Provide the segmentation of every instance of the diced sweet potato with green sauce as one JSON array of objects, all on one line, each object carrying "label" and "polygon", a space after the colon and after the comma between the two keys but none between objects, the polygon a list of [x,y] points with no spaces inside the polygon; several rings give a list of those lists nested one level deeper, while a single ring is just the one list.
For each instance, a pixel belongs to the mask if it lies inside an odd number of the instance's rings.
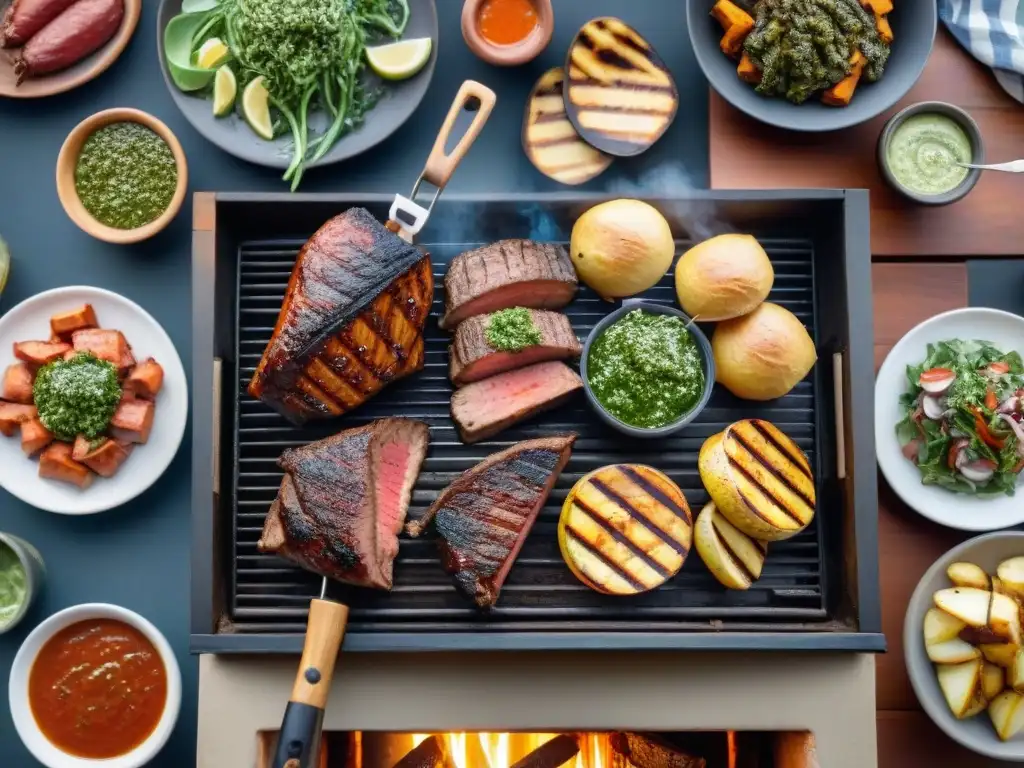
[{"label": "diced sweet potato with green sauce", "polygon": [[720,24],[726,33],[735,26],[740,26],[746,29],[746,33],[753,29],[754,19],[750,14],[738,5],[730,0],[717,0],[712,7],[710,13]]},{"label": "diced sweet potato with green sauce", "polygon": [[14,356],[32,366],[37,368],[62,357],[72,346],[64,342],[36,341],[15,342],[13,348]]},{"label": "diced sweet potato with green sauce", "polygon": [[823,92],[821,99],[823,103],[832,106],[848,106],[852,98],[867,61],[859,50],[854,52],[850,60],[851,66],[850,72],[845,78],[835,85]]},{"label": "diced sweet potato with green sauce", "polygon": [[[72,340],[75,350],[79,352],[88,352],[100,359],[110,362],[120,369],[130,367],[134,362],[129,346],[123,334],[119,330],[101,329],[96,328],[76,331],[72,334]],[[128,360],[132,361],[126,366]]]},{"label": "diced sweet potato with green sauce", "polygon": [[761,81],[762,74],[748,54],[743,52],[737,68],[737,73],[740,79],[747,83],[756,84]]},{"label": "diced sweet potato with green sauce", "polygon": [[87,303],[71,311],[55,314],[50,319],[51,330],[54,336],[68,340],[75,331],[99,327],[93,306]]},{"label": "diced sweet potato with green sauce", "polygon": [[34,374],[26,363],[17,363],[8,367],[4,373],[2,398],[6,400],[17,403],[28,404],[33,403],[33,392]]},{"label": "diced sweet potato with green sauce", "polygon": [[878,16],[885,15],[893,11],[894,7],[893,0],[860,0],[860,4],[866,9]]},{"label": "diced sweet potato with green sauce", "polygon": [[154,415],[154,404],[151,400],[135,399],[129,393],[121,401],[111,420],[109,432],[116,440],[133,443],[143,443],[147,442],[152,427]]},{"label": "diced sweet potato with green sauce", "polygon": [[14,403],[0,401],[0,433],[9,437],[14,435],[22,423],[37,417],[38,413],[36,407],[33,405]]},{"label": "diced sweet potato with green sauce", "polygon": [[50,433],[38,418],[34,418],[26,421],[21,424],[21,446],[24,453],[28,456],[33,456],[50,444],[54,439],[54,435]]},{"label": "diced sweet potato with green sauce", "polygon": [[95,476],[91,470],[83,464],[76,461],[72,458],[73,447],[70,443],[56,441],[47,446],[40,455],[39,466],[39,476],[46,479],[53,479],[69,483],[84,489],[91,484]]},{"label": "diced sweet potato with green sauce", "polygon": [[124,383],[124,388],[132,392],[139,397],[150,399],[154,399],[162,386],[164,372],[161,366],[152,358],[148,358],[137,365],[131,370]]},{"label": "diced sweet potato with green sauce", "polygon": [[127,458],[133,447],[133,444],[122,444],[109,438],[102,437],[92,441],[80,434],[76,440],[73,447],[72,458],[88,467],[97,474],[103,477],[112,477]]},{"label": "diced sweet potato with green sauce", "polygon": [[876,26],[880,39],[887,44],[891,44],[894,40],[894,36],[892,28],[886,16],[882,15],[876,15]]}]

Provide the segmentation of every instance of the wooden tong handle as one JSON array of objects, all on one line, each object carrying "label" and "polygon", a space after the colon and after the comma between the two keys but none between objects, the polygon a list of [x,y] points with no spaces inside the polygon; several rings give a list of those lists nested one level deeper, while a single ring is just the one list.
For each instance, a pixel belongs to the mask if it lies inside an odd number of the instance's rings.
[{"label": "wooden tong handle", "polygon": [[[487,121],[496,102],[496,95],[492,90],[478,82],[468,79],[461,86],[449,111],[425,165],[422,178],[440,189],[444,188],[454,171],[476,139]],[[471,99],[475,99],[480,103],[470,125],[450,154],[446,154],[445,150],[457,117]]]}]

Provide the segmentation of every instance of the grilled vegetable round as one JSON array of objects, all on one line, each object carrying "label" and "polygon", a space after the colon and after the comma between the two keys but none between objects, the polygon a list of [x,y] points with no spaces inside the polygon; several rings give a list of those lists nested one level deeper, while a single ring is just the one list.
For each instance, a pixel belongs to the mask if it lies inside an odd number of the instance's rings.
[{"label": "grilled vegetable round", "polygon": [[716,509],[714,502],[709,502],[697,517],[694,533],[694,543],[698,553],[716,579],[727,588],[738,590],[746,590],[760,577],[767,550],[767,543],[749,537],[734,526]]},{"label": "grilled vegetable round", "polygon": [[809,462],[803,452],[790,438],[769,422],[757,418],[735,422],[724,431],[707,439],[701,449],[698,462],[701,478],[717,508],[734,526],[747,535],[763,541],[787,540],[808,526],[815,515],[815,484]]},{"label": "grilled vegetable round", "polygon": [[608,594],[627,595],[648,591],[661,585],[680,570],[690,549],[692,533],[692,516],[683,492],[663,473],[644,465],[617,464],[604,467],[587,474],[576,483],[564,503],[558,526],[558,540],[562,555],[573,574],[592,589]]}]

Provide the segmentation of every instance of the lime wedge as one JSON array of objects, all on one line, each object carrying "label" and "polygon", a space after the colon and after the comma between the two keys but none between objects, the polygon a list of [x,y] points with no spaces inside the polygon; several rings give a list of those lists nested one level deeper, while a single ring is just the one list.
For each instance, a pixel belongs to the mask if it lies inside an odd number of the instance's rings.
[{"label": "lime wedge", "polygon": [[430,58],[432,47],[432,40],[428,37],[400,41],[395,43],[367,48],[366,54],[369,65],[378,75],[387,80],[400,80],[408,78],[420,71]]},{"label": "lime wedge", "polygon": [[228,47],[223,41],[218,38],[211,38],[202,44],[197,54],[196,60],[196,64],[199,68],[206,69],[213,69],[221,65],[228,57],[230,52]]},{"label": "lime wedge", "polygon": [[213,95],[213,109],[215,117],[222,117],[230,113],[234,106],[237,94],[237,79],[229,66],[225,65],[219,68],[215,76]]},{"label": "lime wedge", "polygon": [[265,86],[263,76],[259,76],[245,87],[242,98],[242,109],[245,119],[256,134],[262,138],[271,141],[274,137],[269,107],[269,94]]},{"label": "lime wedge", "polygon": [[6,284],[10,271],[11,262],[9,249],[1,237],[0,239],[0,292],[2,292]]}]

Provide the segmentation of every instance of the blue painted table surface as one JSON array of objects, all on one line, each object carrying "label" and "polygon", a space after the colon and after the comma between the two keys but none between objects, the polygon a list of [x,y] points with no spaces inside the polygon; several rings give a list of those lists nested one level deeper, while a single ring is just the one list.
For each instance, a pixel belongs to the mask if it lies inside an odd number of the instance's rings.
[{"label": "blue painted table surface", "polygon": [[[79,121],[99,110],[115,107],[138,107],[164,120],[179,137],[189,160],[190,191],[287,191],[276,172],[245,164],[209,145],[188,125],[173,104],[160,73],[156,42],[157,0],[144,0],[144,13],[133,41],[117,63],[100,78],[70,93],[35,102],[0,100],[0,234],[12,248],[13,270],[0,304],[2,311],[40,291],[66,285],[92,284],[116,291],[141,304],[164,326],[177,347],[187,371],[191,372],[190,271],[190,201],[172,226],[153,240],[133,247],[110,246],[87,237],[66,217],[58,201],[54,180],[55,161],[64,138]],[[658,174],[651,192],[678,193],[684,178],[697,187],[708,186],[707,90],[688,42],[682,3],[677,0],[555,0],[556,29],[551,45],[537,60],[516,69],[495,69],[474,58],[461,38],[459,0],[438,0],[440,39],[438,66],[428,95],[411,121],[375,150],[342,164],[308,172],[302,191],[407,193],[421,168],[461,80],[477,79],[495,89],[499,102],[486,129],[454,177],[449,189],[464,192],[550,191],[564,188],[539,174],[526,159],[519,144],[524,105],[532,84],[546,68],[561,64],[572,37],[585,21],[598,15],[616,15],[635,26],[652,43],[675,76],[682,100],[673,126],[653,149],[638,158],[617,160],[609,171],[582,188],[620,192],[655,168],[673,167],[683,173]],[[0,673],[6,702],[7,679],[17,647],[35,624],[54,611],[82,602],[112,602],[136,610],[154,622],[176,649],[184,676],[181,718],[168,745],[151,765],[161,768],[184,768],[195,764],[197,663],[188,656],[190,433],[186,433],[180,452],[164,476],[149,491],[120,509],[88,517],[63,517],[30,508],[0,489],[0,531],[16,533],[38,546],[49,572],[43,594],[21,625],[0,639]],[[6,704],[0,708],[0,767],[27,768],[36,764],[17,737]]]}]

